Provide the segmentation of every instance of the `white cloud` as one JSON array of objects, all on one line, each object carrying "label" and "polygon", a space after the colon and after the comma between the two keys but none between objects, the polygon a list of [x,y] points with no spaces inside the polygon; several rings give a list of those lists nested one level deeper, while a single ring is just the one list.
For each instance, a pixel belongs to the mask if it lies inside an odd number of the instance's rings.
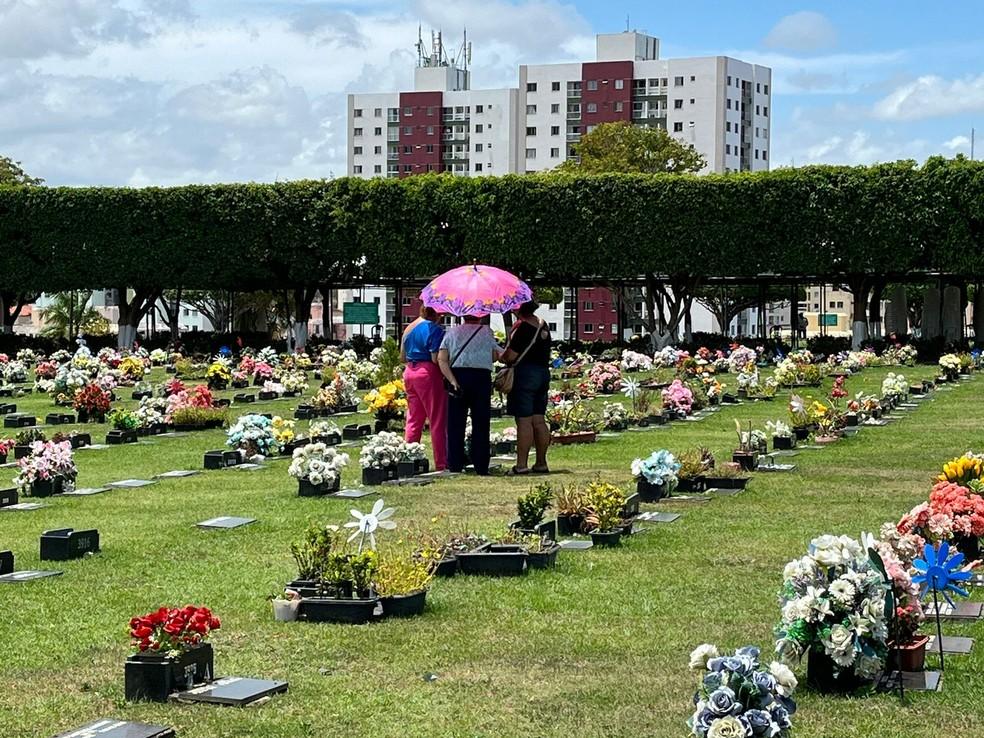
[{"label": "white cloud", "polygon": [[970,138],[968,136],[958,135],[943,143],[943,147],[955,153],[959,150],[969,150],[971,142]]},{"label": "white cloud", "polygon": [[799,52],[813,52],[834,46],[837,41],[837,31],[831,22],[822,14],[814,11],[801,11],[782,18],[770,31],[764,40],[765,47],[774,48],[781,48]]},{"label": "white cloud", "polygon": [[873,114],[876,118],[888,120],[916,120],[965,113],[984,109],[984,74],[957,79],[948,80],[935,75],[922,76],[897,88],[874,105]]}]

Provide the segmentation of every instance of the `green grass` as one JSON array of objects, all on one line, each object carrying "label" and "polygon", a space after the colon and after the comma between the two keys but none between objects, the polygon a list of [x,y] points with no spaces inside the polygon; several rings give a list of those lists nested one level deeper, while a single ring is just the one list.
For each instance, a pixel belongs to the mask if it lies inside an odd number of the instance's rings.
[{"label": "green grass", "polygon": [[[99,528],[104,552],[93,558],[63,564],[64,577],[0,588],[0,733],[6,738],[44,737],[104,715],[173,725],[181,736],[420,736],[684,736],[694,682],[686,660],[693,646],[708,641],[727,649],[753,642],[770,651],[782,566],[818,534],[873,531],[927,497],[930,477],[945,459],[982,444],[981,380],[941,392],[892,426],[868,429],[827,449],[799,453],[793,474],[756,475],[744,493],[703,504],[671,503],[682,519],[633,538],[620,549],[562,553],[557,570],[504,581],[461,577],[435,582],[425,617],[360,626],[274,623],[266,597],[294,575],[287,547],[310,520],[344,523],[350,502],[299,498],[282,460],[259,472],[222,471],[84,498],[57,498],[41,511],[0,513],[0,547],[14,550],[20,568],[37,568],[40,531],[63,526]],[[128,619],[165,603],[209,605],[224,621],[214,638],[217,672],[290,680],[290,692],[255,710],[124,703],[123,678]],[[983,735],[984,705],[978,676],[984,667],[984,645],[971,655],[950,658],[942,694],[913,696],[904,707],[892,695],[853,699],[822,697],[801,690],[795,731],[801,737]],[[706,420],[600,439],[594,446],[553,447],[550,459],[558,483],[597,474],[628,485],[630,460],[662,446],[678,451],[701,443],[724,455],[734,446],[734,418],[756,422],[786,416],[783,397],[774,402],[728,407]],[[384,489],[401,522],[444,516],[492,533],[514,516],[515,498],[528,488],[529,480],[466,477],[417,488]],[[223,445],[224,433],[216,431],[121,448],[78,453],[81,487],[184,468],[201,469],[203,451]],[[194,523],[218,515],[250,515],[259,522],[236,531],[201,531]],[[877,392],[886,369],[870,369],[848,381],[848,390]],[[19,408],[42,416],[52,408],[46,397],[18,399]],[[252,405],[251,410],[291,413],[293,401]],[[979,626],[946,624],[946,633],[981,636]],[[903,370],[912,379],[931,376],[931,366]],[[354,460],[344,480],[354,484],[359,471]],[[14,470],[2,469],[0,485],[6,486]],[[355,504],[365,510],[372,497]]]}]

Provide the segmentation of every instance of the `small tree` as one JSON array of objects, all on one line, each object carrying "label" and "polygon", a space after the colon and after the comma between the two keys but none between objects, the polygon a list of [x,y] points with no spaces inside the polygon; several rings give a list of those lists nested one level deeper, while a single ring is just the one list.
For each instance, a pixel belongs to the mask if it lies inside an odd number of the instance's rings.
[{"label": "small tree", "polygon": [[41,314],[44,324],[41,335],[46,337],[70,339],[79,334],[103,335],[108,333],[109,325],[107,320],[87,303],[93,293],[87,289],[55,293],[49,306],[43,309]]},{"label": "small tree", "polygon": [[696,173],[705,166],[706,160],[693,146],[674,138],[661,128],[640,127],[624,121],[603,123],[584,135],[575,147],[576,158],[565,161],[559,168],[563,171],[597,174],[617,172],[654,174],[659,173]]},{"label": "small tree", "polygon": [[38,186],[44,184],[44,179],[32,177],[21,168],[20,163],[15,161],[8,157],[0,155],[0,185],[15,185]]}]

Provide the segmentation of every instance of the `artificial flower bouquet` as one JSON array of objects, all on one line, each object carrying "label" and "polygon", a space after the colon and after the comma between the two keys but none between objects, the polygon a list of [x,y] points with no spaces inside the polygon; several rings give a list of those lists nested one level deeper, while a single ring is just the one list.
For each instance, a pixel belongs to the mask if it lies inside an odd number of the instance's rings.
[{"label": "artificial flower bouquet", "polygon": [[373,414],[377,420],[391,420],[403,417],[407,406],[406,394],[403,381],[398,378],[368,392],[365,396],[364,401],[368,408],[369,412]]},{"label": "artificial flower bouquet", "polygon": [[130,635],[135,653],[156,652],[172,658],[206,641],[211,632],[221,627],[220,621],[208,608],[189,605],[183,608],[162,608],[143,616],[135,617],[130,620]]},{"label": "artificial flower bouquet", "polygon": [[897,527],[900,534],[914,534],[931,543],[957,538],[976,539],[984,535],[984,498],[966,486],[947,481],[938,481],[932,489],[928,501],[916,506],[900,520]]},{"label": "artificial flower bouquet", "polygon": [[605,402],[603,405],[602,414],[605,430],[618,431],[625,430],[629,424],[629,415],[627,410],[623,404],[618,402]]},{"label": "artificial flower bouquet", "polygon": [[688,722],[692,735],[698,738],[788,738],[792,730],[791,716],[796,712],[796,705],[792,698],[798,683],[791,669],[783,663],[772,662],[767,671],[759,664],[760,648],[746,645],[731,655],[721,656],[716,646],[705,644],[696,648],[690,655],[690,669],[701,672],[701,679],[694,698],[695,711]]},{"label": "artificial flower bouquet", "polygon": [[205,378],[210,388],[215,389],[223,389],[233,380],[233,374],[231,368],[226,360],[220,358],[210,364],[206,371]]},{"label": "artificial flower bouquet", "polygon": [[40,379],[53,380],[57,373],[59,367],[57,363],[53,361],[41,361],[35,368],[35,375],[36,379]]},{"label": "artificial flower bouquet", "polygon": [[632,461],[631,466],[632,475],[636,479],[639,493],[644,499],[653,497],[658,498],[670,496],[677,485],[678,481],[677,473],[680,469],[681,465],[670,451],[663,449],[652,452],[646,459],[637,458]]},{"label": "artificial flower bouquet", "polygon": [[[878,541],[871,537],[863,540],[867,547],[874,549],[880,557],[893,592],[895,607],[895,617],[889,622],[889,643],[896,648],[910,648],[921,643],[923,658],[928,637],[919,635],[918,631],[926,616],[922,607],[920,587],[912,581],[913,560],[922,554],[923,542],[916,534],[901,534],[893,523],[886,523],[882,527]],[[918,671],[918,668],[905,668],[904,671]]]},{"label": "artificial flower bouquet", "polygon": [[901,397],[907,394],[909,389],[908,383],[904,375],[889,372],[883,380],[881,390],[883,396],[890,397]]},{"label": "artificial flower bouquet", "polygon": [[62,484],[72,486],[77,475],[71,443],[67,441],[63,442],[43,441],[31,442],[29,455],[18,460],[19,473],[14,479],[14,483],[25,496],[35,490],[35,485],[51,483],[61,480]]},{"label": "artificial flower bouquet", "polygon": [[620,362],[621,369],[627,371],[650,371],[653,367],[653,359],[647,355],[627,349],[622,354]]},{"label": "artificial flower bouquet", "polygon": [[109,411],[111,403],[111,394],[95,384],[89,384],[75,392],[73,406],[78,413],[80,422],[90,419],[101,419]]},{"label": "artificial flower bouquet", "polygon": [[689,414],[692,408],[694,400],[694,396],[692,390],[685,385],[678,379],[674,379],[669,386],[662,390],[661,394],[664,407],[674,411]]},{"label": "artificial flower bouquet", "polygon": [[341,431],[337,424],[330,421],[320,420],[310,421],[308,432],[309,437],[313,439],[324,438],[330,436],[334,436],[341,437]]},{"label": "artificial flower bouquet", "polygon": [[728,358],[729,371],[733,373],[738,373],[742,372],[747,373],[753,372],[758,356],[757,352],[753,349],[745,346],[734,344],[731,348]]},{"label": "artificial flower bouquet", "polygon": [[303,371],[295,370],[283,372],[280,378],[280,382],[284,389],[285,393],[294,395],[304,392],[308,389],[308,382],[306,373]]},{"label": "artificial flower bouquet", "polygon": [[796,382],[798,375],[798,365],[788,357],[783,359],[779,362],[774,370],[774,377],[777,383],[782,386],[791,386]]},{"label": "artificial flower bouquet", "polygon": [[255,364],[253,373],[254,381],[259,384],[272,379],[274,375],[274,369],[272,365],[265,361],[259,361]]},{"label": "artificial flower bouquet", "polygon": [[239,417],[235,424],[227,430],[227,445],[233,448],[240,449],[249,457],[259,454],[268,456],[280,450],[274,434],[272,420],[263,415],[255,414],[248,414]]},{"label": "artificial flower bouquet", "polygon": [[167,411],[167,399],[162,397],[156,397],[152,396],[142,398],[135,412],[139,422],[139,427],[148,428],[165,424],[165,415]]},{"label": "artificial flower bouquet", "polygon": [[116,367],[122,380],[126,383],[131,384],[140,381],[144,376],[147,370],[143,361],[138,357],[131,355],[122,359]]},{"label": "artificial flower bouquet", "polygon": [[984,458],[969,451],[959,458],[955,458],[945,463],[942,468],[942,473],[937,477],[937,481],[951,482],[966,485],[972,481],[984,479]]},{"label": "artificial flower bouquet", "polygon": [[277,448],[283,453],[284,449],[296,439],[295,426],[295,421],[278,416],[272,418],[271,428]]},{"label": "artificial flower bouquet", "polygon": [[570,436],[585,433],[596,433],[602,425],[594,411],[578,397],[572,400],[562,400],[548,407],[546,418],[548,424],[554,434],[558,436]]},{"label": "artificial flower bouquet", "polygon": [[157,348],[150,351],[149,358],[153,366],[162,366],[167,362],[168,358],[167,352],[159,348]]},{"label": "artificial flower bouquet", "polygon": [[938,365],[940,369],[941,374],[951,380],[957,377],[961,370],[961,361],[959,355],[952,353],[941,355],[938,361]]},{"label": "artificial flower bouquet", "polygon": [[348,463],[349,459],[348,454],[338,452],[335,448],[321,443],[313,443],[295,449],[288,472],[291,477],[308,482],[312,485],[333,487],[340,478],[342,470]]},{"label": "artificial flower bouquet", "polygon": [[671,346],[667,346],[655,354],[654,359],[654,365],[663,368],[672,368],[676,366],[681,357],[682,352]]},{"label": "artificial flower bouquet", "polygon": [[781,618],[776,630],[777,638],[776,649],[784,661],[791,664],[809,652],[808,680],[813,687],[823,691],[851,689],[861,680],[870,680],[882,669],[886,652],[888,617],[886,610],[887,583],[859,542],[847,536],[823,535],[811,541],[807,555],[789,562],[784,569],[782,588],[780,592]]},{"label": "artificial flower bouquet", "polygon": [[277,381],[269,380],[264,382],[261,388],[261,392],[265,394],[273,394],[279,396],[283,395],[285,391],[285,386]]},{"label": "artificial flower bouquet", "polygon": [[791,426],[781,420],[774,421],[767,421],[765,425],[766,430],[773,439],[778,438],[792,438],[794,434]]},{"label": "artificial flower bouquet", "polygon": [[6,463],[7,456],[16,444],[16,441],[12,438],[0,438],[0,463]]},{"label": "artificial flower bouquet", "polygon": [[621,371],[617,363],[606,362],[604,363],[597,363],[592,366],[588,372],[587,379],[597,393],[604,394],[613,394],[618,391],[622,380]]},{"label": "artificial flower bouquet", "polygon": [[136,412],[123,408],[115,408],[107,416],[107,420],[113,429],[123,431],[134,431],[141,425],[141,421]]},{"label": "artificial flower bouquet", "polygon": [[366,469],[385,469],[393,467],[399,462],[405,443],[401,435],[387,431],[383,431],[369,438],[363,446],[359,457],[361,468]]}]

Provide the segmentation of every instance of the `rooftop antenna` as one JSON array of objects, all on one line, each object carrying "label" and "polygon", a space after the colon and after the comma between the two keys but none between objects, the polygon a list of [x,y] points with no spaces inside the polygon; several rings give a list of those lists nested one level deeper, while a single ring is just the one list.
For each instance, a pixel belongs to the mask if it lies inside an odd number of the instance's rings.
[{"label": "rooftop antenna", "polygon": [[626,16],[626,26],[625,31],[628,33],[630,29],[630,17],[628,13]]}]

